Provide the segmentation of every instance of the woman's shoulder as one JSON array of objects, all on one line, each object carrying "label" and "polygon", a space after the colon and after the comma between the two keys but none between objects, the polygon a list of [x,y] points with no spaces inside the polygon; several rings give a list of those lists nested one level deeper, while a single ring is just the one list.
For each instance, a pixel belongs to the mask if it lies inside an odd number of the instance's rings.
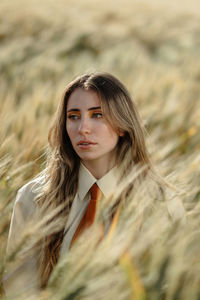
[{"label": "woman's shoulder", "polygon": [[39,190],[43,185],[45,181],[45,175],[41,175],[34,178],[22,186],[18,191],[18,193],[22,193],[27,192],[37,193]]},{"label": "woman's shoulder", "polygon": [[184,223],[186,220],[186,213],[182,199],[183,197],[184,191],[179,190],[176,186],[170,183],[163,178],[159,176],[159,180],[150,179],[151,184],[150,185],[150,191],[154,193],[152,193],[156,198],[157,199],[162,200],[161,203],[165,203],[167,210],[168,214],[173,221],[180,221]]},{"label": "woman's shoulder", "polygon": [[36,206],[36,199],[39,192],[40,192],[45,180],[45,176],[43,175],[41,175],[31,180],[24,185],[18,190],[15,202],[15,206],[19,206],[26,210],[26,211],[30,211],[32,209]]}]

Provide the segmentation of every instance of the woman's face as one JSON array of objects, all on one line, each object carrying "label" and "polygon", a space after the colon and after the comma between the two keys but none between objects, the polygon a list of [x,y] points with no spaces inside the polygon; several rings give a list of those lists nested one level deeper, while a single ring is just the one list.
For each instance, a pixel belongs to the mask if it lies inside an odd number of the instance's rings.
[{"label": "woman's face", "polygon": [[101,101],[98,95],[94,91],[90,90],[87,91],[78,87],[75,91],[73,91],[68,100],[67,107],[67,116],[66,129],[70,139],[73,147],[75,151],[85,165],[97,163],[103,167],[104,166],[110,164],[113,160],[115,156],[115,149],[118,142],[119,135],[117,133],[106,120],[102,112],[101,105]]}]

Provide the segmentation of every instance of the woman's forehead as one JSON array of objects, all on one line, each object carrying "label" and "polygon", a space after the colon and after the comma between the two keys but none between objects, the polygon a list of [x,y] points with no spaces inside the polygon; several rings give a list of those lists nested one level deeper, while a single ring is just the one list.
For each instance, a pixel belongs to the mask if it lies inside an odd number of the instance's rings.
[{"label": "woman's forehead", "polygon": [[83,109],[88,109],[92,107],[100,107],[102,106],[102,102],[99,96],[95,91],[91,90],[85,90],[81,88],[78,88],[73,91],[68,100],[67,106],[67,110],[70,110],[74,108]]}]

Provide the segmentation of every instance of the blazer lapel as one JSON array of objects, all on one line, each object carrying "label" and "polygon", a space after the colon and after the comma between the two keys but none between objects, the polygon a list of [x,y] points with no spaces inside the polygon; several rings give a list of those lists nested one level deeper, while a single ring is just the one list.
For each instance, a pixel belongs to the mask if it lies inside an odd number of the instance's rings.
[{"label": "blazer lapel", "polygon": [[68,219],[65,226],[63,244],[62,242],[61,250],[61,254],[60,252],[61,257],[68,251],[70,247],[71,241],[76,230],[87,207],[89,200],[89,199],[84,200],[86,201],[80,201],[78,194],[76,194],[70,211]]}]

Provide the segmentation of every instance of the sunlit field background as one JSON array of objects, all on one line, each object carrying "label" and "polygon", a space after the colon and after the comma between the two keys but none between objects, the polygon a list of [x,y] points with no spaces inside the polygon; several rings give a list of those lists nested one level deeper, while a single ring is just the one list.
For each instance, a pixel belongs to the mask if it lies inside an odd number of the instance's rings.
[{"label": "sunlit field background", "polygon": [[149,196],[140,191],[130,202],[134,204],[124,210],[117,223],[109,242],[100,244],[97,249],[93,247],[93,243],[81,242],[67,258],[65,264],[58,267],[48,288],[40,295],[41,299],[137,299],[200,300],[200,206],[199,202],[200,196],[200,134],[199,130],[200,118],[200,4],[198,0],[183,1],[151,0],[147,1],[125,0],[108,1],[104,0],[56,0],[0,0],[0,279],[3,273],[6,243],[13,205],[17,190],[44,168],[48,129],[65,86],[78,75],[88,71],[106,71],[115,75],[127,86],[137,105],[147,131],[147,144],[152,159],[158,171],[179,190],[179,199],[183,202],[187,217],[187,225],[180,225],[178,221],[170,226],[164,226],[162,213],[154,211],[139,236],[137,230],[137,210],[134,205]]}]

